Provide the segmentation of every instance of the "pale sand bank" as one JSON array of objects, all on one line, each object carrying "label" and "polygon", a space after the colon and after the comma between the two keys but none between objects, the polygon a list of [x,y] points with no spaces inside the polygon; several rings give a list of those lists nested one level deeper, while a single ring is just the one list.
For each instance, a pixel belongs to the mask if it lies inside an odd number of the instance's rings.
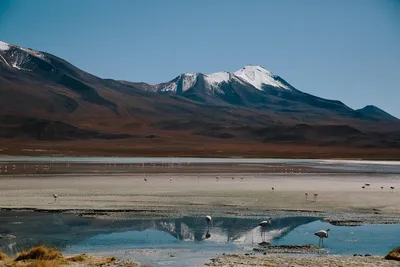
[{"label": "pale sand bank", "polygon": [[[0,176],[0,208],[75,209],[89,210],[94,209],[129,210],[184,211],[190,212],[203,211],[238,212],[250,211],[261,212],[273,210],[296,210],[328,212],[352,212],[389,215],[397,216],[400,212],[400,179],[393,176],[354,176],[306,174],[285,175],[263,174],[236,174],[232,173],[204,174],[198,180],[197,175],[189,174],[164,173],[147,175],[147,182],[144,181],[144,175],[108,175],[86,176],[64,175],[34,176]],[[367,182],[371,183],[371,187],[363,190],[361,186]],[[53,193],[57,193],[59,197],[54,204]],[[391,192],[389,186],[396,186],[396,190]],[[315,203],[313,193],[319,194]],[[308,201],[305,197],[305,192],[309,192]],[[216,181],[217,174],[221,179]]]}]

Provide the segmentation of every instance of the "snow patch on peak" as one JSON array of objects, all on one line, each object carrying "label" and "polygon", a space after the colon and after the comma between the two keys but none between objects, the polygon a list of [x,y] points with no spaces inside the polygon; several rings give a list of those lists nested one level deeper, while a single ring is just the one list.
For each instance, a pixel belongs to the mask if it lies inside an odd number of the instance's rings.
[{"label": "snow patch on peak", "polygon": [[199,76],[195,73],[188,73],[181,75],[182,83],[182,91],[184,92],[188,90],[189,89],[194,86],[197,80],[197,76]]},{"label": "snow patch on peak", "polygon": [[246,66],[240,70],[236,71],[234,74],[247,82],[251,84],[256,88],[260,90],[262,90],[263,85],[267,85],[284,89],[289,90],[291,89],[276,79],[274,74],[264,68],[260,66],[254,65],[248,65]]},{"label": "snow patch on peak", "polygon": [[31,49],[25,48],[20,47],[22,48],[20,49],[31,55],[35,57],[39,58],[43,60],[48,61],[45,56],[45,55],[41,53]]},{"label": "snow patch on peak", "polygon": [[10,49],[10,45],[4,42],[0,41],[0,51],[6,51]]},{"label": "snow patch on peak", "polygon": [[206,76],[204,77],[207,82],[212,85],[216,85],[221,83],[224,82],[228,82],[230,78],[230,74],[227,72],[216,72],[218,73],[213,73],[208,75],[204,75]]}]

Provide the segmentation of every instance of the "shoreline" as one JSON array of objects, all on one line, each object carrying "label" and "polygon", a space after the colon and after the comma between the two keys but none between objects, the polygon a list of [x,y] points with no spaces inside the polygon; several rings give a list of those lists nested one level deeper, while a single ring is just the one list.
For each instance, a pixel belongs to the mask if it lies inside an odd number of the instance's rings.
[{"label": "shoreline", "polygon": [[0,207],[0,212],[15,212],[51,213],[70,214],[83,217],[102,219],[124,220],[135,219],[139,220],[156,219],[176,219],[184,217],[203,217],[208,214],[212,214],[216,217],[255,219],[260,219],[271,216],[275,218],[281,218],[298,216],[302,216],[320,218],[322,222],[328,223],[334,226],[356,226],[378,224],[400,224],[400,214],[374,214],[355,212],[339,212],[333,213],[317,211],[293,210],[269,210],[253,212],[232,212],[210,211],[204,211],[200,212],[192,211],[149,210],[121,209],[116,209],[112,210],[108,209],[50,209],[28,208],[8,208]]},{"label": "shoreline", "polygon": [[[267,173],[264,168],[252,167],[254,172],[238,173],[231,173],[233,167],[229,166],[222,168],[220,173],[214,173],[213,165],[202,173],[184,171],[177,173],[175,169],[164,168],[162,172],[144,174],[140,172],[136,173],[86,174],[66,174],[0,175],[0,207],[6,209],[27,209],[46,212],[72,212],[100,213],[131,212],[147,214],[215,213],[234,214],[238,215],[274,212],[285,212],[322,214],[369,214],[373,217],[398,217],[400,213],[399,190],[389,190],[390,185],[400,189],[400,180],[397,175],[361,174],[346,175],[339,173],[332,174],[302,173],[285,174]],[[367,190],[360,187],[368,181],[371,185]],[[58,196],[57,201],[52,197],[55,192]],[[318,193],[318,199],[314,199],[313,193]],[[305,192],[309,192],[309,197],[305,198]],[[341,220],[340,216],[331,220]],[[245,167],[238,166],[238,170]],[[356,220],[353,215],[351,219]]]},{"label": "shoreline", "polygon": [[253,266],[265,266],[274,267],[283,266],[300,267],[304,266],[321,267],[337,267],[348,266],[371,267],[391,267],[400,266],[400,261],[386,260],[382,257],[371,256],[365,257],[361,257],[334,255],[324,255],[316,257],[301,255],[283,255],[279,254],[271,255],[255,255],[229,254],[214,258],[204,265],[212,267],[227,266],[238,266],[242,267]]}]

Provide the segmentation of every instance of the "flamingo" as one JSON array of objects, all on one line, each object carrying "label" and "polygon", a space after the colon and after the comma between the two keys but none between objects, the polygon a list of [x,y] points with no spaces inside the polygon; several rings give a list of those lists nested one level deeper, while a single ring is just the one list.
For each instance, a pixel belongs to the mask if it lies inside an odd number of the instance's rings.
[{"label": "flamingo", "polygon": [[258,224],[261,228],[260,234],[261,234],[262,241],[264,241],[265,237],[266,230],[267,226],[269,226],[271,223],[271,218],[267,218],[269,219],[262,221]]},{"label": "flamingo", "polygon": [[322,242],[322,246],[324,246],[323,239],[324,238],[328,238],[329,234],[327,233],[331,230],[329,229],[325,230],[321,230],[313,234],[319,237],[319,245],[321,248],[321,244]]},{"label": "flamingo", "polygon": [[212,217],[210,215],[206,215],[208,216],[205,216],[205,218],[208,228],[210,228],[210,226],[212,223]]},{"label": "flamingo", "polygon": [[262,221],[258,224],[258,225],[262,227],[263,228],[264,228],[270,225],[271,223],[271,219],[272,219],[271,217],[266,220]]}]

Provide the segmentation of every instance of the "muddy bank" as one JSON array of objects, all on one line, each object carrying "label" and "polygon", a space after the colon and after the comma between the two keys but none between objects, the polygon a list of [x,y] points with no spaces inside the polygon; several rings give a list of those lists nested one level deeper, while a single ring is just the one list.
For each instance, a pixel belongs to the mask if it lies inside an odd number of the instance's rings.
[{"label": "muddy bank", "polygon": [[305,245],[281,245],[275,246],[264,244],[257,247],[252,250],[259,253],[270,254],[282,254],[280,253],[289,254],[326,254],[326,251],[322,248],[309,244]]},{"label": "muddy bank", "polygon": [[386,260],[381,257],[359,257],[337,256],[328,256],[310,257],[306,256],[266,255],[245,255],[233,254],[231,255],[225,255],[209,261],[205,266],[220,267],[236,266],[240,267],[261,266],[278,267],[282,266],[301,267],[307,266],[318,267],[341,267],[346,266],[369,267],[393,267],[400,266],[400,262],[390,261]]}]

